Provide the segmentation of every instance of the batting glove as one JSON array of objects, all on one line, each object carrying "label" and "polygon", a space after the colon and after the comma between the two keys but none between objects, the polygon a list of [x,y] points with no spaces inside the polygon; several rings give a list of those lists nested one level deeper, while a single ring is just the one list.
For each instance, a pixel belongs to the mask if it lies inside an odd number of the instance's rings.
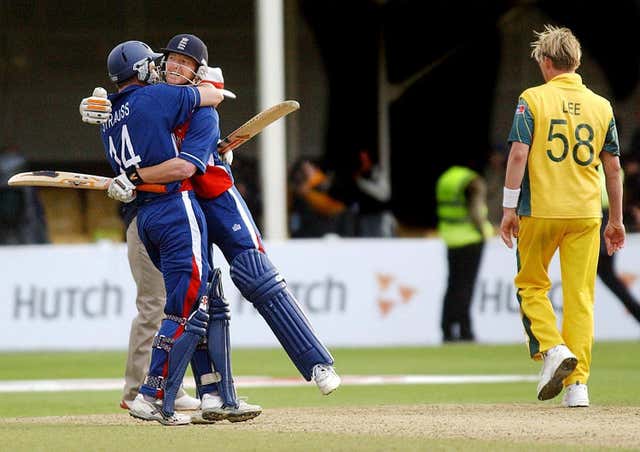
[{"label": "batting glove", "polygon": [[136,197],[136,193],[135,186],[128,178],[126,174],[121,174],[113,179],[111,183],[108,188],[107,193],[109,197],[118,201],[125,203],[129,203],[133,201]]},{"label": "batting glove", "polygon": [[189,317],[186,324],[185,329],[186,332],[191,332],[203,338],[207,333],[207,328],[209,319],[209,315],[207,311],[201,308],[197,308]]},{"label": "batting glove", "polygon": [[236,99],[237,96],[232,92],[224,88],[224,80],[221,68],[217,67],[214,68],[202,65],[198,68],[196,75],[200,82],[201,83],[210,83],[223,92],[224,97],[229,98]]},{"label": "batting glove", "polygon": [[107,97],[107,93],[105,89],[100,87],[96,87],[93,92],[93,96],[82,99],[79,109],[83,122],[91,124],[105,124],[111,117],[112,106],[111,102]]}]

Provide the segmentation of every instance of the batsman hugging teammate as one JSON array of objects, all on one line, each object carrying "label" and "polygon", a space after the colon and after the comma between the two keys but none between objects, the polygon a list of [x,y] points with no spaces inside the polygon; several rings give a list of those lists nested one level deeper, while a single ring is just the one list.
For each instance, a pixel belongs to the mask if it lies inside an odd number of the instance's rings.
[{"label": "batsman hugging teammate", "polygon": [[[332,366],[334,360],[316,335],[298,304],[286,287],[284,280],[264,253],[260,236],[242,198],[235,188],[230,169],[230,162],[220,158],[215,150],[207,166],[206,174],[188,181],[198,195],[198,201],[205,213],[210,235],[209,240],[219,246],[230,264],[232,278],[245,297],[255,306],[274,332],[296,366],[307,380],[313,379],[323,394],[327,394],[336,389],[340,381]],[[173,37],[165,49],[165,59],[162,67],[167,82],[175,84],[185,83],[190,84],[196,73],[200,74],[200,69],[206,69],[207,48],[195,35],[183,35]],[[183,147],[189,139],[194,125],[193,121],[174,130],[174,135],[179,148]],[[138,182],[165,183],[164,179],[156,179],[154,174],[144,173],[145,168],[139,167]],[[114,198],[125,202],[134,200],[134,188],[131,184],[122,196]],[[84,119],[90,111],[84,100],[80,109]],[[94,120],[84,122],[102,123],[104,118],[88,117]],[[239,400],[240,410],[253,407]],[[207,415],[204,396],[202,402],[203,416]],[[260,407],[255,406],[254,413],[259,413]],[[213,322],[217,315],[211,312]]]}]

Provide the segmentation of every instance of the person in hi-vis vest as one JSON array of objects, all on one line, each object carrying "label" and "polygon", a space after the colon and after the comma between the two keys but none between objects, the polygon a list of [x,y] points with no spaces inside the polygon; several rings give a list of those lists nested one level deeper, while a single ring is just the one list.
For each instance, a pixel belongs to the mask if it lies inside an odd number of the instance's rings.
[{"label": "person in hi-vis vest", "polygon": [[480,264],[485,239],[493,235],[493,228],[487,218],[486,193],[486,184],[481,176],[470,168],[462,166],[452,166],[439,177],[436,186],[436,195],[438,219],[438,231],[447,246],[448,272],[448,281],[443,303],[441,322],[443,341],[475,341],[471,320],[470,309],[474,287]]}]

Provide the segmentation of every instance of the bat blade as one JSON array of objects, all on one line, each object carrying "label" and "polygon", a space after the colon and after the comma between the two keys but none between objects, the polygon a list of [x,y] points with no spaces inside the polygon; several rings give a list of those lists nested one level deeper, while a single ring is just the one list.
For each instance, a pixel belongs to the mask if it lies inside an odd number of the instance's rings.
[{"label": "bat blade", "polygon": [[237,129],[218,142],[218,151],[220,155],[235,149],[259,133],[270,124],[300,108],[299,102],[293,100],[288,100],[279,103],[259,113],[250,119]]},{"label": "bat blade", "polygon": [[44,171],[25,172],[17,174],[11,177],[7,183],[11,186],[36,186],[83,189],[102,190],[106,190],[111,182],[111,178],[94,175],[59,171],[44,170]]},{"label": "bat blade", "polygon": [[[8,180],[8,185],[13,186],[36,186],[60,188],[89,189],[92,190],[107,190],[113,178],[102,176],[62,171],[43,170],[41,171],[25,172],[14,175]],[[136,187],[136,190],[145,192],[166,193],[166,186],[159,184],[143,184]]]}]

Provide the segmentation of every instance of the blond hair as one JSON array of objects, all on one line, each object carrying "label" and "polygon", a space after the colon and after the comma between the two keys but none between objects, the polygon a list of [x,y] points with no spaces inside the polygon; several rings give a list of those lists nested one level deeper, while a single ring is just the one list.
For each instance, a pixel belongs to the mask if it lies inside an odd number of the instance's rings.
[{"label": "blond hair", "polygon": [[531,57],[539,63],[543,61],[544,57],[550,58],[553,64],[556,69],[572,71],[579,67],[582,54],[581,47],[579,42],[570,29],[562,27],[557,27],[550,25],[545,25],[544,31],[540,32],[533,32],[538,39],[531,43],[532,48]]}]

